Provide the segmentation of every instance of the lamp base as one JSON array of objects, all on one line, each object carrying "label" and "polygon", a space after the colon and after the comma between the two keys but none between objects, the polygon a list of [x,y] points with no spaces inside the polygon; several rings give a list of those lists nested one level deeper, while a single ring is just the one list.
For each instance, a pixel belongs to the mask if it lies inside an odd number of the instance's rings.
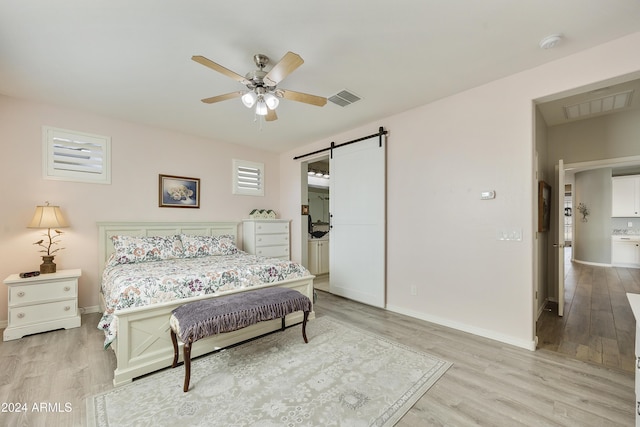
[{"label": "lamp base", "polygon": [[55,273],[56,271],[56,264],[53,262],[54,256],[42,256],[43,262],[40,266],[40,273],[43,274]]}]

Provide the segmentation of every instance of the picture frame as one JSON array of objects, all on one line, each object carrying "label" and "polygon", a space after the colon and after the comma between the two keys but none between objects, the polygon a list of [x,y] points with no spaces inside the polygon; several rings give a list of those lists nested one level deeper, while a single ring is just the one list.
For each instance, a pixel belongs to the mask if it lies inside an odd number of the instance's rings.
[{"label": "picture frame", "polygon": [[200,179],[187,177],[159,174],[159,207],[188,208],[200,208]]},{"label": "picture frame", "polygon": [[545,232],[549,231],[550,227],[551,207],[551,186],[544,181],[540,181],[538,191],[538,232]]}]

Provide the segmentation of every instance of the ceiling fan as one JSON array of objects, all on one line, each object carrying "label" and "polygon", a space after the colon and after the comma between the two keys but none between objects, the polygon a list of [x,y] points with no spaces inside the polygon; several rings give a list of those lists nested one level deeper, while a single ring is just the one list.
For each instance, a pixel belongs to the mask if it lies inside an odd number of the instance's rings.
[{"label": "ceiling fan", "polygon": [[260,116],[266,116],[265,121],[272,121],[278,119],[275,111],[281,98],[318,106],[324,106],[328,100],[324,97],[278,88],[277,85],[287,76],[304,63],[303,59],[298,55],[292,52],[287,52],[282,59],[267,72],[263,70],[269,62],[269,58],[262,54],[256,54],[253,58],[258,69],[250,72],[244,77],[202,56],[192,56],[192,60],[221,73],[241,83],[247,87],[248,91],[238,91],[203,99],[202,102],[210,104],[226,100],[240,97],[243,103],[247,108],[251,108],[255,105],[255,113]]}]

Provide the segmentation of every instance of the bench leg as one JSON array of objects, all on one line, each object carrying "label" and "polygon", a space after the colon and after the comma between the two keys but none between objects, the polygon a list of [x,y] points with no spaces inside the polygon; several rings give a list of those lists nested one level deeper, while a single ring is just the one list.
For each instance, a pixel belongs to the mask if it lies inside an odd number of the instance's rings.
[{"label": "bench leg", "polygon": [[189,340],[184,344],[183,349],[184,357],[185,375],[183,391],[187,392],[189,388],[190,379],[191,363],[191,340]]},{"label": "bench leg", "polygon": [[308,340],[306,334],[306,326],[309,314],[309,311],[304,311],[304,316],[302,326],[302,330],[303,338],[305,343],[308,343]]},{"label": "bench leg", "polygon": [[172,328],[171,333],[171,338],[173,345],[174,353],[174,357],[172,365],[172,368],[175,368],[177,366],[179,353],[179,349],[175,332],[174,332]]}]

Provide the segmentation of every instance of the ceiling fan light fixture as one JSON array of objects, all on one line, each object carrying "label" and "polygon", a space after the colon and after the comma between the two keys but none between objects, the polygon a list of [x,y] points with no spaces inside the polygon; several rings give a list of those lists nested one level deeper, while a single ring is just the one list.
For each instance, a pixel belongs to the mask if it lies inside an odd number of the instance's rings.
[{"label": "ceiling fan light fixture", "polygon": [[279,99],[274,95],[270,93],[266,93],[264,96],[264,100],[266,104],[269,109],[274,110],[278,107],[279,103]]},{"label": "ceiling fan light fixture", "polygon": [[248,108],[252,108],[256,102],[257,98],[256,94],[251,91],[246,93],[241,97],[241,99],[244,105]]}]

